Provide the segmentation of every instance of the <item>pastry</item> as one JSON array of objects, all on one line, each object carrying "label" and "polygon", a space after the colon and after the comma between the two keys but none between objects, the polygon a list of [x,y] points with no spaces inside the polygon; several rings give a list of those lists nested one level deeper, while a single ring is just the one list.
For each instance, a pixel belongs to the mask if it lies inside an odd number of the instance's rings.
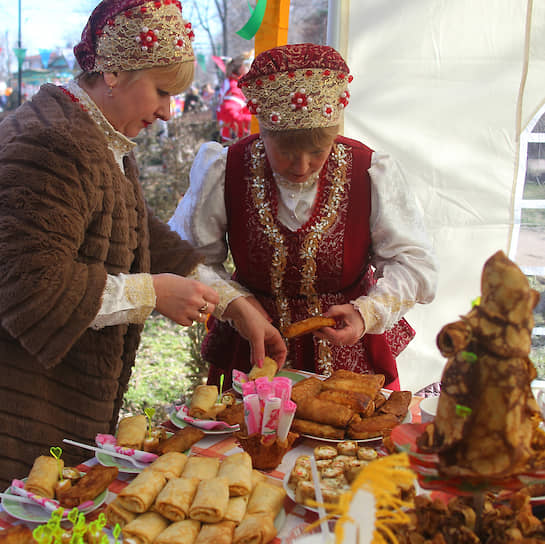
[{"label": "pastry", "polygon": [[312,317],[299,321],[293,323],[283,330],[283,335],[287,338],[294,338],[314,331],[324,327],[334,327],[336,323],[335,319],[327,317],[317,316],[319,317]]}]

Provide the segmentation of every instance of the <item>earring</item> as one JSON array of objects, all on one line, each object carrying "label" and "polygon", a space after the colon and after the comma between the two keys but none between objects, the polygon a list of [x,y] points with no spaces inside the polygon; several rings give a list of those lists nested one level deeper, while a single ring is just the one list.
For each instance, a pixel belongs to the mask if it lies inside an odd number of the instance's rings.
[{"label": "earring", "polygon": [[107,92],[107,96],[109,97],[113,97],[113,87],[111,86],[110,85]]}]

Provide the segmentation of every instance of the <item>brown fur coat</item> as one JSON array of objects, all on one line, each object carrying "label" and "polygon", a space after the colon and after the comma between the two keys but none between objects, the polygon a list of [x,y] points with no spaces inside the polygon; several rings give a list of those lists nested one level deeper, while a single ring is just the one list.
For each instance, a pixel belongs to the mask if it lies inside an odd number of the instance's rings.
[{"label": "brown fur coat", "polygon": [[141,326],[123,325],[108,327],[97,331],[87,328],[99,310],[107,273],[170,272],[187,275],[200,260],[197,254],[172,231],[148,211],[143,196],[133,155],[125,159],[126,177],[118,167],[102,133],[86,112],[54,85],[44,85],[37,95],[0,124],[0,485],[5,486],[12,478],[26,476],[36,456],[49,453],[50,446],[62,446],[66,465],[73,464],[90,455],[61,443],[64,437],[93,444],[96,433],[114,432],[122,397],[126,390],[141,332]]}]

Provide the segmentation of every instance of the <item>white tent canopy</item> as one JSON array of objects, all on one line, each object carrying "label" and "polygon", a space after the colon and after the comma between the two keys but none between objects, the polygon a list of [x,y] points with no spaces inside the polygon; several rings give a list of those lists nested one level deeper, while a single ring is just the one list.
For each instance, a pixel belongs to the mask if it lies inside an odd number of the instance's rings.
[{"label": "white tent canopy", "polygon": [[468,311],[474,298],[480,294],[480,274],[485,260],[500,248],[509,254],[513,229],[515,185],[517,177],[520,133],[545,103],[545,2],[513,0],[330,0],[329,42],[345,56],[355,78],[351,86],[351,101],[345,117],[344,134],[362,141],[374,149],[387,151],[400,161],[421,205],[440,265],[440,278],[436,300],[430,305],[416,307],[406,316],[417,332],[416,338],[398,360],[402,387],[414,391],[440,378],[445,361],[436,348],[435,339],[440,328]]}]

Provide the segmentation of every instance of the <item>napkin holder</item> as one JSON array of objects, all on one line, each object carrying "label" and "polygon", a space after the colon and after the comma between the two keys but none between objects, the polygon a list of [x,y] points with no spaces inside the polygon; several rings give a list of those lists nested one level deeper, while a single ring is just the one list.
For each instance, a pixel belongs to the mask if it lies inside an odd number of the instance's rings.
[{"label": "napkin holder", "polygon": [[284,456],[291,448],[293,443],[299,436],[297,433],[289,432],[286,440],[273,439],[275,441],[265,441],[264,435],[257,433],[247,436],[244,431],[237,431],[234,435],[241,448],[249,454],[252,460],[253,468],[261,470],[273,470],[280,464]]}]

